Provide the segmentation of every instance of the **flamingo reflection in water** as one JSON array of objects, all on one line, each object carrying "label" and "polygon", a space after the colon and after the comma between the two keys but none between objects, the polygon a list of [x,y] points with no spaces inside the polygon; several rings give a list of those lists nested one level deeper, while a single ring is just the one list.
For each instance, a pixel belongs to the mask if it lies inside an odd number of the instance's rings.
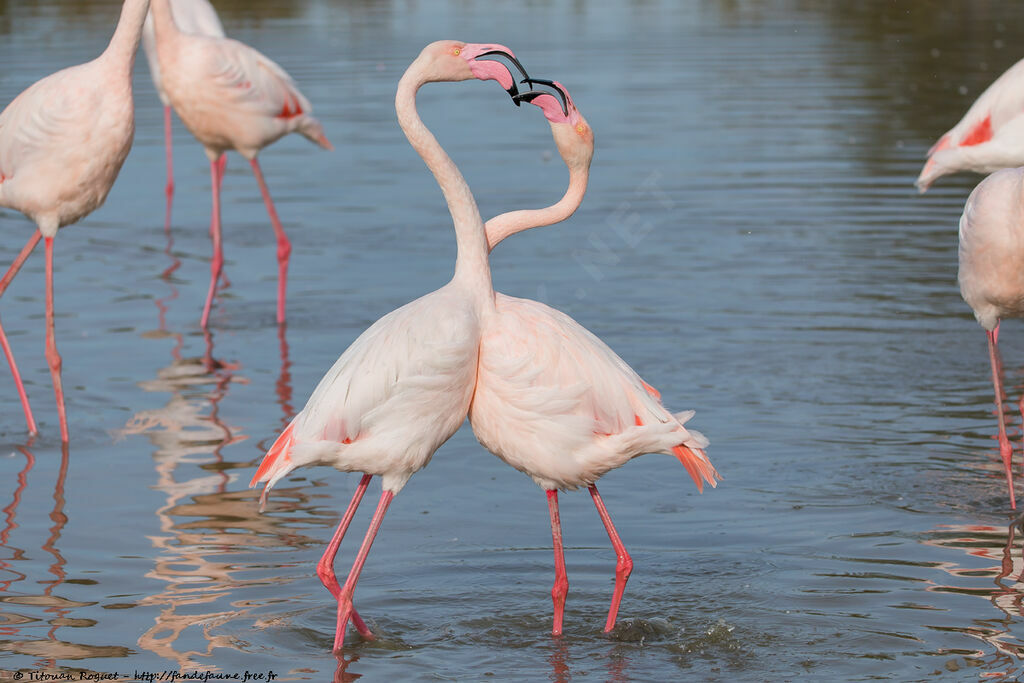
[{"label": "flamingo reflection in water", "polygon": [[[58,660],[91,657],[123,657],[129,654],[128,648],[117,646],[100,646],[63,640],[58,637],[58,629],[83,625],[88,622],[74,617],[74,610],[90,605],[60,595],[57,589],[67,582],[66,560],[57,546],[68,520],[64,507],[69,464],[69,450],[67,442],[62,442],[60,463],[53,489],[53,507],[49,514],[52,524],[39,548],[54,558],[45,569],[53,578],[44,580],[36,579],[31,552],[13,545],[11,538],[19,528],[17,521],[19,506],[33,497],[26,495],[30,474],[37,461],[30,442],[16,447],[16,453],[25,457],[25,465],[15,476],[8,479],[14,486],[10,503],[1,509],[4,515],[3,527],[0,531],[0,551],[11,551],[11,556],[0,560],[0,605],[15,606],[10,612],[0,608],[0,651],[36,657],[35,667],[51,669],[56,668]],[[44,586],[41,593],[24,589],[36,585]],[[37,636],[41,623],[46,625],[45,635]],[[31,614],[31,610],[39,610],[39,615]]]},{"label": "flamingo reflection in water", "polygon": [[990,619],[974,619],[969,626],[958,625],[950,629],[984,642],[991,649],[981,649],[965,657],[970,664],[983,667],[982,677],[1003,677],[1007,680],[1018,680],[1024,676],[1024,641],[1017,635],[1020,618],[1024,616],[1024,514],[1004,526],[977,524],[941,525],[929,533],[925,545],[958,550],[974,558],[991,563],[980,567],[975,561],[964,566],[954,561],[936,564],[954,579],[948,585],[936,582],[928,587],[928,591],[980,597],[987,600],[1003,614]]},{"label": "flamingo reflection in water", "polygon": [[[173,253],[170,233],[165,251],[169,264],[162,274],[169,293],[156,300],[158,328],[143,334],[146,339],[172,339],[171,364],[157,371],[157,378],[139,383],[143,391],[171,394],[164,407],[137,412],[119,434],[145,434],[153,444],[157,482],[153,488],[164,493],[166,501],[155,511],[161,532],[149,538],[154,547],[154,566],[145,576],[165,583],[162,590],[139,600],[135,605],[158,609],[153,624],[138,638],[139,647],[177,663],[180,670],[213,671],[218,667],[211,659],[219,648],[241,649],[238,641],[224,626],[239,619],[259,620],[252,607],[238,608],[225,600],[240,588],[269,582],[264,575],[246,580],[236,574],[246,563],[238,558],[255,546],[262,549],[315,543],[281,520],[256,513],[251,493],[228,491],[231,469],[249,466],[249,462],[228,462],[223,455],[226,447],[248,438],[222,414],[221,404],[233,385],[248,382],[239,365],[215,358],[212,333],[204,331],[205,348],[201,356],[185,357],[186,336],[167,327],[170,304],[178,297],[172,276],[180,263]],[[277,328],[282,355],[282,371],[275,383],[286,422],[290,419],[290,363],[283,325]],[[285,491],[286,505],[309,506],[309,496],[300,492]],[[205,647],[184,650],[178,643],[195,641],[194,633],[201,633]],[[209,609],[199,613],[197,605],[209,605]]]}]

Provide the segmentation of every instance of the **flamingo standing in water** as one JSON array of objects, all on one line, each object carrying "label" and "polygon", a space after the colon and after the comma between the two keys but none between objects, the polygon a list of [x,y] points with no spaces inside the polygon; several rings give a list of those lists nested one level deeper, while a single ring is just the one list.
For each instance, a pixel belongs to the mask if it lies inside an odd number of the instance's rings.
[{"label": "flamingo standing in water", "polygon": [[[340,650],[349,618],[365,639],[374,637],[353,608],[352,598],[356,583],[389,504],[413,474],[427,465],[434,452],[457,430],[466,417],[475,384],[479,342],[485,318],[493,314],[494,305],[483,222],[474,199],[461,173],[417,115],[414,96],[423,84],[442,81],[497,80],[512,96],[518,93],[508,68],[496,61],[479,58],[501,54],[520,67],[511,51],[500,45],[439,41],[426,46],[401,78],[395,98],[399,124],[440,185],[453,219],[458,247],[454,276],[448,284],[382,317],[355,340],[322,379],[305,406],[269,449],[251,483],[266,482],[268,489],[298,466],[328,463],[341,471],[364,472],[353,498],[317,567],[317,575],[338,601],[334,650]],[[339,587],[332,565],[339,546],[372,475],[382,476],[382,496],[344,586]]]},{"label": "flamingo standing in water", "polygon": [[[475,434],[482,445],[507,463],[531,477],[547,493],[555,557],[556,579],[552,592],[554,607],[553,635],[561,635],[567,583],[558,506],[558,491],[587,486],[617,555],[615,587],[604,631],[612,631],[632,563],[596,487],[596,479],[643,453],[661,453],[676,456],[702,491],[702,479],[715,486],[717,473],[703,452],[708,442],[700,433],[683,427],[694,412],[670,413],[661,403],[659,394],[598,338],[567,315],[538,302],[495,293],[496,314],[484,319],[476,390],[468,415]],[[549,121],[561,155],[570,170],[569,188],[561,201],[545,209],[506,213],[486,223],[489,249],[511,234],[567,219],[583,201],[594,144],[593,132],[563,86],[554,81],[529,80],[554,87],[561,99],[537,90],[518,96],[540,107]]]},{"label": "flamingo standing in water", "polygon": [[959,122],[936,142],[928,151],[928,159],[915,183],[921,193],[925,192],[937,178],[963,170],[985,173],[1024,164],[1024,60],[1021,60],[1005,72],[982,93]]},{"label": "flamingo standing in water", "polygon": [[[164,109],[164,122],[167,176],[165,191],[167,198],[167,223],[169,226],[171,201],[174,189],[172,143],[172,120],[170,100],[161,83],[158,58],[156,51],[156,39],[151,16],[147,15],[143,28],[142,43],[153,82]],[[172,11],[175,22],[181,31],[185,33],[223,38],[225,34],[220,20],[213,6],[206,0],[175,0]]]},{"label": "flamingo standing in water", "polygon": [[[149,0],[125,0],[114,35],[104,53],[88,63],[64,69],[40,80],[18,95],[0,114],[0,205],[18,210],[34,221],[38,227],[0,281],[1,296],[40,239],[45,239],[46,355],[54,386],[62,440],[68,442],[68,431],[61,378],[61,359],[55,343],[53,288],[53,241],[58,229],[81,219],[103,204],[132,145],[134,128],[131,74]],[[8,343],[0,327],[0,343],[10,364],[30,432],[38,431]]]},{"label": "flamingo standing in water", "polygon": [[[1007,317],[1024,318],[1024,193],[1024,167],[997,171],[983,180],[968,197],[959,227],[959,267],[958,278],[962,296],[987,334],[999,432],[998,440],[1010,497],[1011,508],[1016,508],[1011,467],[1012,448],[1007,438],[1003,410],[1003,390],[997,344],[1000,320]],[[1024,397],[1019,406],[1024,415]]]},{"label": "flamingo standing in water", "polygon": [[210,162],[213,201],[211,231],[214,252],[211,264],[211,280],[201,320],[201,327],[207,327],[214,294],[223,266],[220,214],[220,190],[224,169],[220,159],[226,151],[234,149],[249,161],[259,186],[277,239],[278,281],[277,323],[285,321],[287,274],[291,246],[279,219],[256,157],[261,149],[287,134],[297,132],[325,149],[333,149],[319,121],[311,115],[312,107],[291,78],[281,67],[254,49],[236,40],[206,35],[192,35],[181,30],[171,12],[168,0],[153,0],[152,15],[161,84],[171,104],[188,129],[203,145]]}]

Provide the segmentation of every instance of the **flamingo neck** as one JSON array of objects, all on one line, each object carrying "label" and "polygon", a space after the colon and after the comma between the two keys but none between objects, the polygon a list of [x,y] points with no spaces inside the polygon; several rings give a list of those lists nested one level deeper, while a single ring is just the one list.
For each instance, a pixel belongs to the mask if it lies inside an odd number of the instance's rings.
[{"label": "flamingo neck", "polygon": [[150,0],[124,0],[119,20],[112,38],[103,55],[126,67],[126,71],[130,72],[133,68],[135,56],[141,37],[143,24],[149,10]]},{"label": "flamingo neck", "polygon": [[457,244],[455,279],[469,278],[479,291],[492,292],[488,258],[488,249],[481,216],[471,191],[460,171],[419,117],[415,103],[416,93],[423,84],[432,80],[424,74],[423,67],[414,62],[400,80],[395,102],[399,123],[409,142],[423,160],[437,181],[445,198],[453,220]]},{"label": "flamingo neck", "polygon": [[159,53],[161,44],[165,44],[175,39],[180,35],[180,31],[173,16],[168,0],[152,0],[151,12],[154,35],[156,40],[157,52]]},{"label": "flamingo neck", "polygon": [[530,229],[554,224],[569,218],[582,203],[587,187],[589,175],[589,165],[581,167],[569,167],[570,175],[568,188],[565,194],[557,203],[542,209],[520,210],[505,213],[488,220],[485,226],[488,249],[492,250],[496,245],[509,236]]}]

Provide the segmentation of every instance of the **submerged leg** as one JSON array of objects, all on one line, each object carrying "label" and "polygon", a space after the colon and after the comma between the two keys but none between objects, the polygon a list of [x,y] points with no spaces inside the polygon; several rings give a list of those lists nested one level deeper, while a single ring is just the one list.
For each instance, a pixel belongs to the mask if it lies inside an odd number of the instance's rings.
[{"label": "submerged leg", "polygon": [[212,209],[210,230],[213,247],[213,255],[211,263],[211,278],[208,292],[201,320],[201,327],[207,329],[210,311],[218,280],[221,274],[223,266],[223,255],[221,235],[220,208],[220,182],[222,165],[220,161],[225,155],[221,155],[218,159],[210,162],[212,189]]},{"label": "submerged leg", "polygon": [[615,576],[615,586],[609,612],[604,631],[609,632],[614,628],[619,607],[625,587],[632,570],[633,564],[632,560],[620,538],[614,526],[596,486],[592,485],[589,489],[600,517],[605,527],[617,557]]},{"label": "submerged leg", "polygon": [[[322,583],[336,599],[340,596],[341,589],[334,571],[334,563],[337,552],[371,479],[372,475],[364,474],[334,534],[317,566],[316,572]],[[369,639],[374,637],[353,607],[351,617],[353,622],[360,634]]]},{"label": "submerged leg", "polygon": [[568,582],[564,558],[564,552],[558,506],[557,490],[548,490],[547,494],[551,523],[556,577],[552,590],[552,598],[554,607],[553,636],[560,636],[562,632],[564,606],[568,590]]},{"label": "submerged leg", "polygon": [[165,223],[165,230],[170,230],[172,203],[174,190],[173,167],[172,138],[172,111],[170,105],[164,107],[164,120],[167,180],[165,187],[166,202]]},{"label": "submerged leg", "polygon": [[338,596],[338,604],[336,632],[333,650],[337,653],[342,647],[347,623],[353,612],[352,598],[360,574],[367,558],[369,551],[382,523],[384,515],[393,497],[393,492],[384,490],[382,494],[380,501],[371,521],[362,545],[358,553],[348,577]]},{"label": "submerged leg", "polygon": [[[36,434],[38,430],[32,413],[26,392],[11,349],[2,327],[0,325],[0,344],[11,370],[30,434]],[[36,230],[21,251],[0,281],[0,296],[4,292],[36,245],[41,237],[41,233]]]},{"label": "submerged leg", "polygon": [[68,431],[61,376],[62,361],[56,346],[54,324],[53,273],[53,238],[45,237],[46,277],[46,356],[50,369],[53,382],[60,424],[62,442],[68,442]]},{"label": "submerged leg", "polygon": [[250,162],[256,178],[274,230],[277,241],[277,257],[279,269],[277,320],[279,324],[285,321],[287,274],[291,250],[291,244],[281,224],[259,165],[257,159],[253,158]]},{"label": "submerged leg", "polygon": [[1010,496],[1011,508],[1015,510],[1015,495],[1013,485],[1011,466],[1012,449],[1006,434],[1005,420],[1003,412],[1003,392],[997,343],[998,325],[995,329],[987,332],[989,353],[995,397],[998,422],[1000,454],[1002,458]]}]

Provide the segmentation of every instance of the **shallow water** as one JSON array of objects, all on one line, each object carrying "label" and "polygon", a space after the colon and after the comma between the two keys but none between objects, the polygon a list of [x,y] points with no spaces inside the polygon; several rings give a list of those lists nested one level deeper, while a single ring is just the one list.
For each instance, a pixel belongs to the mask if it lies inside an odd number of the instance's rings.
[{"label": "shallow water", "polygon": [[[985,339],[955,287],[956,221],[977,176],[945,177],[923,198],[911,186],[928,145],[956,121],[986,85],[1020,57],[1024,7],[935,3],[669,2],[279,3],[219,2],[226,30],[284,64],[313,103],[338,151],[327,153],[292,135],[260,157],[293,245],[287,330],[275,326],[276,271],[272,235],[255,182],[239,156],[229,158],[223,213],[228,287],[218,299],[209,337],[197,327],[208,278],[209,175],[203,151],[176,121],[176,191],[170,240],[164,230],[162,114],[141,58],[136,70],[138,132],[135,146],[105,206],[56,240],[57,323],[72,441],[62,453],[43,347],[42,257],[32,258],[3,299],[3,316],[43,433],[27,443],[19,403],[6,379],[0,402],[0,671],[181,672],[274,672],[284,680],[592,679],[613,680],[836,678],[1013,678],[1024,674],[1024,542],[1010,515],[998,459]],[[614,555],[585,492],[561,497],[570,588],[564,638],[550,638],[551,538],[544,495],[533,483],[483,451],[464,427],[395,499],[360,581],[356,604],[381,637],[371,644],[351,635],[341,664],[330,653],[336,611],[313,569],[359,478],[324,468],[300,471],[275,488],[264,515],[246,486],[263,452],[340,352],[378,316],[444,283],[451,274],[455,245],[440,193],[394,123],[392,100],[398,76],[424,44],[443,37],[509,44],[532,73],[565,82],[599,139],[587,201],[570,222],[510,239],[493,255],[494,285],[503,292],[543,300],[569,313],[608,342],[679,410],[693,408],[724,482],[701,495],[672,460],[646,456],[604,477],[600,488],[635,563],[615,635],[601,634],[613,583]],[[420,112],[466,174],[485,215],[552,202],[566,178],[539,111],[513,108],[491,83],[425,87]],[[0,2],[0,103],[60,66],[88,60],[103,48],[117,13],[117,2]],[[1024,333],[1011,322],[1001,336],[1011,403],[1024,386]],[[31,230],[21,215],[0,210],[0,263],[12,260]],[[344,576],[379,490],[373,486],[337,562]]]}]

